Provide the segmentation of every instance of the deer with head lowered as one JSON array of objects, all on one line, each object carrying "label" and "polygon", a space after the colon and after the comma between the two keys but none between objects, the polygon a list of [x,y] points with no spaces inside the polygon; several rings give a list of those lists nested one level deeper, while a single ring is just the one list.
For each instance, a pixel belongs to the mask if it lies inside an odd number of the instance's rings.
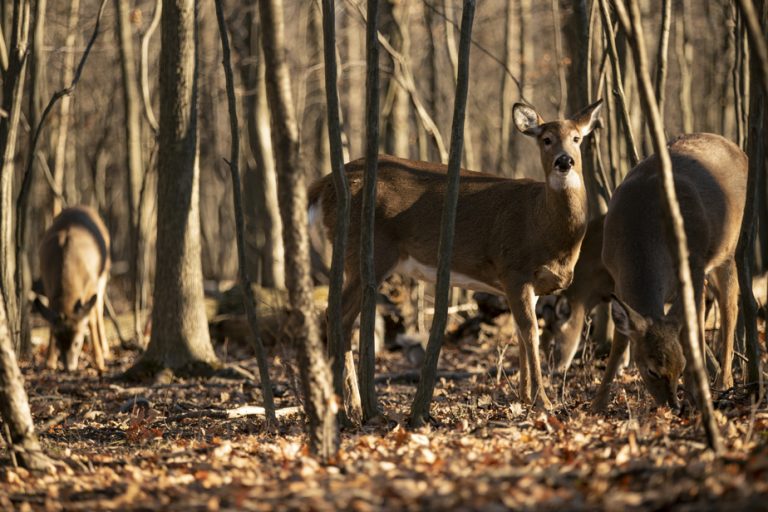
[{"label": "deer with head lowered", "polygon": [[[605,407],[618,358],[627,346],[627,336],[632,343],[635,360],[645,385],[658,403],[678,407],[677,386],[686,364],[680,337],[683,333],[683,311],[674,254],[675,244],[671,230],[667,228],[660,186],[661,175],[658,155],[653,155],[632,169],[612,197],[604,225],[602,259],[615,282],[615,296],[612,301],[612,313],[617,331],[623,334],[614,340],[605,377],[593,402],[593,410]],[[715,385],[728,388],[734,384],[731,369],[739,290],[734,255],[739,235],[744,206],[747,175],[747,157],[735,144],[718,135],[701,133],[682,136],[669,144],[675,185],[686,232],[694,297],[697,303],[701,343],[703,339],[705,275],[709,277],[721,310],[721,339],[719,359],[721,370]]]},{"label": "deer with head lowered", "polygon": [[[455,229],[455,238],[451,267],[451,285],[506,296],[520,332],[520,396],[523,401],[552,407],[543,387],[535,306],[536,297],[569,286],[587,223],[587,201],[582,172],[580,148],[582,141],[598,123],[601,102],[599,101],[569,119],[545,123],[532,107],[518,103],[513,108],[514,123],[521,132],[536,139],[545,176],[545,182],[522,179],[509,179],[490,174],[461,170]],[[442,204],[447,184],[447,169],[445,165],[381,156],[378,162],[377,188],[375,214],[374,257],[377,284],[394,272],[433,283],[436,275]],[[354,322],[360,311],[361,297],[359,247],[364,159],[346,164],[351,196],[351,218],[345,266],[342,321],[345,339],[349,341]],[[322,219],[330,239],[336,223],[336,199],[331,177],[325,177],[314,184],[310,192],[310,219]]]},{"label": "deer with head lowered", "polygon": [[67,371],[76,371],[87,330],[93,350],[95,367],[102,372],[105,368],[104,358],[108,348],[103,316],[105,292],[110,265],[110,241],[107,229],[96,211],[83,205],[64,209],[55,219],[44,235],[39,252],[40,269],[47,306],[37,297],[34,303],[36,308],[51,325],[51,337],[48,351],[47,366],[55,370],[59,357]]}]

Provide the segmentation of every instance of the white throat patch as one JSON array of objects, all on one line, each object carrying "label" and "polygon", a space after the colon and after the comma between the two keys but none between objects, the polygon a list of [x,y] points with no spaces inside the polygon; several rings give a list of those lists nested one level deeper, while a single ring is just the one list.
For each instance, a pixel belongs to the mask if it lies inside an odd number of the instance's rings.
[{"label": "white throat patch", "polygon": [[560,172],[554,169],[550,174],[547,181],[550,187],[555,191],[559,191],[581,187],[582,183],[578,173],[572,170],[564,175]]}]

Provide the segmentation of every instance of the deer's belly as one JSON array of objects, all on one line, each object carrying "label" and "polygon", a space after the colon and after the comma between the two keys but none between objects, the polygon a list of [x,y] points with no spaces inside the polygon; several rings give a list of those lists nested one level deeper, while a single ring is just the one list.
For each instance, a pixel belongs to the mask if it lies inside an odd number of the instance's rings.
[{"label": "deer's belly", "polygon": [[[431,283],[436,283],[437,275],[437,268],[424,264],[412,257],[408,258],[399,262],[392,272],[397,273],[419,280]],[[480,291],[500,295],[504,295],[497,283],[490,285],[482,281],[477,280],[464,274],[452,271],[450,277],[452,286],[459,287],[475,291]]]}]

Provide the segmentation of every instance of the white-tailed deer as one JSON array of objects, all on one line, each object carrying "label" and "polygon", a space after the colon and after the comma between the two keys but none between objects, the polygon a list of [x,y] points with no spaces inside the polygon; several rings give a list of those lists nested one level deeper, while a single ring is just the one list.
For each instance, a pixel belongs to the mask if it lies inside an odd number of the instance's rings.
[{"label": "white-tailed deer", "polygon": [[48,300],[47,306],[38,298],[34,299],[36,308],[51,325],[51,335],[46,366],[53,369],[57,366],[57,352],[67,372],[76,370],[87,329],[92,343],[95,365],[100,372],[105,369],[104,359],[108,349],[103,317],[105,292],[110,266],[110,241],[107,229],[96,211],[83,205],[65,209],[55,218],[43,237],[39,251],[40,269],[45,294]]},{"label": "white-tailed deer", "polygon": [[601,256],[602,251],[604,215],[589,222],[578,259],[575,266],[571,285],[556,297],[547,328],[551,331],[554,356],[554,372],[563,372],[569,367],[580,343],[586,317],[598,304],[609,300],[614,289],[613,279],[603,264]]},{"label": "white-tailed deer", "polygon": [[[570,119],[546,123],[530,106],[516,104],[513,109],[514,123],[520,131],[536,139],[545,176],[545,182],[508,179],[489,174],[462,170],[456,219],[451,281],[454,286],[505,295],[521,334],[520,355],[520,398],[529,403],[537,398],[544,407],[552,407],[543,387],[539,350],[539,337],[534,307],[537,296],[569,286],[587,224],[587,202],[581,166],[580,143],[597,125],[601,102],[598,101]],[[445,165],[381,156],[378,165],[374,259],[377,284],[395,271],[428,282],[435,282],[442,207],[447,181]],[[361,294],[359,260],[361,206],[364,160],[360,159],[345,165],[351,193],[351,216],[343,296],[343,328],[347,341],[360,310]],[[315,183],[310,192],[310,217],[323,219],[330,238],[336,224],[336,198],[331,177],[326,177]]]},{"label": "white-tailed deer", "polygon": [[[634,357],[646,386],[658,403],[678,407],[677,385],[686,363],[680,339],[684,323],[674,254],[674,241],[665,221],[665,209],[660,191],[659,159],[655,154],[638,164],[614,192],[605,221],[602,258],[615,283],[616,296],[612,301],[612,313],[617,329],[632,341]],[[709,273],[721,313],[720,373],[716,385],[720,387],[731,387],[733,383],[731,368],[739,291],[734,256],[743,213],[747,173],[747,157],[737,146],[721,136],[701,133],[682,136],[669,144],[676,189],[687,237],[692,282],[699,315],[699,325],[703,326],[704,275]],[[613,351],[625,351],[626,337],[616,336],[606,374],[593,404],[594,410],[605,407],[618,356]],[[700,339],[705,339],[701,328]],[[667,312],[665,303],[671,304]]]}]

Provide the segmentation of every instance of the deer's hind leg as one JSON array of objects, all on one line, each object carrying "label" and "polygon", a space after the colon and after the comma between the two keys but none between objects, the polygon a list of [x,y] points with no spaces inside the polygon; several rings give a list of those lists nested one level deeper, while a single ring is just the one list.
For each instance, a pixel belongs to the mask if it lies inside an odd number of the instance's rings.
[{"label": "deer's hind leg", "polygon": [[716,380],[716,387],[720,389],[728,389],[733,387],[732,363],[734,350],[735,332],[738,315],[738,304],[739,288],[736,264],[733,260],[729,260],[714,271],[715,277],[717,298],[720,311],[720,345],[719,360],[721,371]]}]

